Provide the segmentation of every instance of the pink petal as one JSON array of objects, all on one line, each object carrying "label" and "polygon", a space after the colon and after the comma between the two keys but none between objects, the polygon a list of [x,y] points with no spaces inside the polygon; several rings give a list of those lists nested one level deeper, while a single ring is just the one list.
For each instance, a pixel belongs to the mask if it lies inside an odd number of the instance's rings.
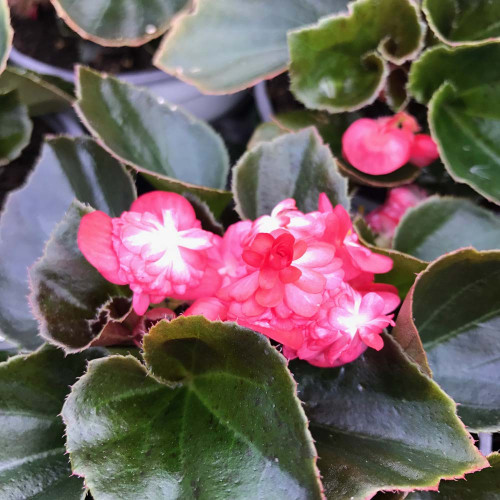
[{"label": "pink petal", "polygon": [[436,144],[432,138],[426,134],[416,134],[413,143],[411,150],[410,162],[418,167],[422,168],[427,166],[434,161],[439,158],[439,152]]},{"label": "pink petal", "polygon": [[257,271],[249,275],[240,279],[228,287],[229,291],[229,295],[236,300],[240,302],[245,301],[257,291],[258,287],[259,276],[259,272]]},{"label": "pink petal", "polygon": [[271,289],[275,287],[277,283],[278,279],[280,275],[280,272],[276,270],[269,267],[266,267],[261,269],[259,277],[259,284],[260,288],[265,289]]},{"label": "pink petal", "polygon": [[358,244],[353,243],[346,246],[346,248],[358,267],[364,271],[378,274],[382,274],[388,272],[392,269],[393,265],[392,259],[386,256],[372,252],[368,249]]},{"label": "pink petal", "polygon": [[333,212],[333,206],[329,199],[325,193],[320,193],[318,203],[318,208],[320,212],[326,213]]},{"label": "pink petal", "polygon": [[346,158],[354,167],[363,172],[372,175],[383,175],[397,170],[409,161],[413,135],[406,131],[396,128],[389,128],[382,123],[372,119],[362,118],[353,123],[344,134],[342,139],[343,153]]},{"label": "pink petal", "polygon": [[286,303],[291,310],[297,314],[306,318],[309,318],[315,315],[318,311],[321,305],[322,298],[322,294],[311,294],[305,292],[293,284],[285,285],[285,293]]},{"label": "pink petal", "polygon": [[143,213],[148,212],[153,214],[157,217],[159,221],[163,221],[163,211],[171,211],[173,217],[176,223],[178,230],[190,229],[194,227],[198,226],[196,216],[192,205],[182,196],[172,192],[154,191],[143,195],[135,200],[129,211]]},{"label": "pink petal", "polygon": [[324,292],[327,282],[326,277],[319,273],[313,270],[306,268],[302,268],[302,273],[299,280],[294,284],[298,287],[305,292],[314,294]]},{"label": "pink petal", "polygon": [[364,343],[370,347],[378,351],[379,351],[383,348],[384,344],[382,337],[378,334],[369,334],[367,335],[361,335],[361,337]]},{"label": "pink petal", "polygon": [[[194,286],[187,285],[185,293],[181,294],[172,294],[172,298],[182,300],[189,301],[203,298],[204,297],[214,296],[221,286],[222,279],[216,270],[210,267],[207,267],[198,285]],[[214,301],[219,299],[214,299]]]},{"label": "pink petal", "polygon": [[283,285],[280,284],[271,289],[260,289],[256,292],[255,297],[256,302],[261,306],[270,308],[278,306],[282,302],[283,298]]},{"label": "pink petal", "polygon": [[195,250],[201,250],[210,248],[213,246],[212,237],[212,233],[201,229],[194,228],[187,230],[181,231],[179,234],[180,239],[179,246],[190,249]]},{"label": "pink petal", "polygon": [[118,258],[113,248],[112,241],[112,219],[106,214],[100,211],[95,211],[83,216],[79,227],[77,239],[78,247],[89,263],[93,266],[109,281],[116,284],[126,284],[127,282],[120,278],[118,273],[120,268]]},{"label": "pink petal", "polygon": [[140,316],[144,315],[146,312],[148,308],[150,303],[148,294],[140,293],[134,293],[133,298],[133,308],[136,314]]},{"label": "pink petal", "polygon": [[297,268],[293,266],[289,266],[289,267],[284,269],[279,272],[279,277],[281,282],[285,284],[297,282],[297,280],[299,280],[302,275],[302,271]]},{"label": "pink petal", "polygon": [[294,261],[294,265],[300,267],[306,266],[307,267],[323,267],[330,263],[333,259],[335,254],[335,249],[331,244],[317,242],[309,244],[307,249],[303,256]]},{"label": "pink petal", "polygon": [[192,316],[201,315],[211,321],[225,321],[227,317],[227,306],[223,302],[216,298],[212,297],[202,298],[194,302],[184,313],[185,316]]}]

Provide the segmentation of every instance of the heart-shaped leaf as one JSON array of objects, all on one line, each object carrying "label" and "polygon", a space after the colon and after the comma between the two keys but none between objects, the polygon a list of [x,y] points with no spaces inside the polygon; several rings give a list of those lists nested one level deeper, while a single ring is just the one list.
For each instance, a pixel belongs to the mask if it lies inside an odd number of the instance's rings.
[{"label": "heart-shaped leaf", "polygon": [[152,94],[111,77],[105,76],[81,66],[78,71],[78,94],[77,111],[98,141],[112,154],[146,176],[158,188],[180,193],[191,192],[207,203],[218,216],[231,199],[231,194],[223,190],[226,185],[229,166],[229,158],[222,139],[206,124],[174,106],[161,102]]},{"label": "heart-shaped leaf", "polygon": [[498,300],[500,293],[500,251],[477,252],[471,248],[454,252],[435,261],[416,280],[413,291],[408,297],[398,318],[394,335],[398,337],[401,329],[412,330],[413,335],[420,336],[435,380],[459,404],[458,413],[467,425],[474,430],[494,431],[500,429],[500,381],[498,375],[500,371],[500,335],[498,327],[500,320],[500,311]]},{"label": "heart-shaped leaf", "polygon": [[255,148],[244,154],[235,167],[233,173],[233,192],[237,202],[236,209],[242,218],[254,219],[265,214],[270,214],[275,205],[287,198],[295,198],[298,209],[305,212],[316,211],[318,207],[318,197],[321,192],[325,192],[334,205],[340,204],[349,210],[350,202],[347,192],[347,180],[339,174],[336,163],[328,147],[323,144],[320,137],[313,127],[297,133],[290,133],[268,142],[258,144]]},{"label": "heart-shaped leaf", "polygon": [[500,43],[487,43],[479,46],[450,48],[440,46],[428,50],[412,66],[410,74],[410,90],[419,101],[429,104],[429,122],[432,135],[438,145],[441,157],[449,173],[456,181],[466,183],[491,201],[500,204],[500,147],[497,139],[500,131],[500,66],[493,63],[500,58]]},{"label": "heart-shaped leaf", "polygon": [[35,116],[62,111],[73,103],[74,98],[71,92],[71,84],[69,87],[51,77],[44,75],[39,75],[30,71],[20,68],[9,67],[0,75],[0,94],[10,92],[16,90],[22,103],[28,107],[30,116]]},{"label": "heart-shaped leaf", "polygon": [[439,492],[415,492],[410,494],[406,499],[411,500],[500,500],[500,453],[493,453],[487,457],[491,467],[480,471],[468,476],[466,480],[454,481],[445,481],[440,484]]},{"label": "heart-shaped leaf", "polygon": [[114,356],[90,363],[88,371],[75,385],[64,406],[62,414],[67,428],[67,445],[74,471],[82,476],[96,500],[111,495],[124,499],[133,499],[159,495],[163,498],[229,498],[233,499],[268,498],[319,499],[321,495],[315,452],[301,405],[296,396],[296,387],[283,358],[263,336],[234,324],[212,323],[200,317],[190,317],[157,324],[144,339],[146,367],[133,357]]},{"label": "heart-shaped leaf", "polygon": [[396,250],[380,248],[370,243],[363,237],[366,229],[366,223],[359,218],[354,221],[354,226],[360,239],[361,243],[372,251],[390,257],[393,261],[393,267],[391,271],[384,274],[376,275],[376,281],[382,283],[387,283],[397,287],[401,299],[404,299],[415,281],[417,275],[427,267],[428,263],[420,259]]},{"label": "heart-shaped leaf", "polygon": [[289,131],[298,131],[311,126],[316,127],[324,141],[329,145],[332,152],[340,160],[336,163],[342,173],[359,184],[377,187],[394,187],[412,182],[420,173],[420,169],[410,164],[406,165],[390,174],[380,175],[370,175],[360,171],[348,163],[342,153],[342,137],[346,130],[353,122],[362,117],[361,113],[348,113],[330,114],[322,111],[300,110],[276,115],[275,122],[282,128]]},{"label": "heart-shaped leaf", "polygon": [[441,479],[459,477],[488,465],[486,460],[479,452],[457,416],[454,402],[432,380],[421,373],[417,367],[407,359],[396,342],[388,335],[384,335],[384,347],[380,352],[370,349],[354,362],[335,369],[316,368],[301,362],[293,362],[290,367],[298,383],[299,395],[304,404],[320,459],[319,465],[327,498],[338,500],[359,500],[369,498],[380,490],[435,488]]},{"label": "heart-shaped leaf", "polygon": [[28,110],[26,106],[20,102],[18,92],[14,91],[4,94],[0,93],[0,166],[5,165],[19,156],[24,148],[29,144],[33,126],[28,114]]},{"label": "heart-shaped leaf", "polygon": [[195,85],[203,91],[209,93],[228,93],[243,89],[261,80],[278,74],[285,70],[288,63],[287,31],[313,23],[322,16],[343,10],[348,5],[348,0],[254,0],[205,0],[198,3],[192,14],[180,18],[166,38],[156,56],[155,63],[159,68],[187,82]]},{"label": "heart-shaped leaf", "polygon": [[5,68],[8,58],[12,41],[13,35],[13,31],[10,24],[10,17],[9,8],[6,0],[0,0],[0,73],[2,73]]},{"label": "heart-shaped leaf", "polygon": [[358,0],[349,4],[349,13],[322,18],[318,24],[293,31],[289,34],[291,90],[300,101],[308,108],[325,110],[335,113],[359,109],[374,101],[384,87],[388,73],[388,62],[399,65],[416,57],[422,46],[426,26],[422,23],[418,6],[410,0]]},{"label": "heart-shaped leaf", "polygon": [[0,288],[6,292],[0,294],[0,326],[1,334],[17,345],[29,349],[41,344],[41,338],[36,335],[37,324],[30,310],[27,298],[29,293],[28,278],[28,269],[43,253],[44,247],[53,230],[63,217],[75,197],[113,216],[119,216],[123,211],[128,210],[135,197],[135,189],[129,175],[123,167],[90,138],[86,137],[75,139],[61,137],[49,140],[42,153],[41,160],[23,188],[10,194],[0,220]]},{"label": "heart-shaped leaf", "polygon": [[82,37],[104,46],[138,46],[162,35],[169,27],[174,18],[184,9],[190,5],[191,0],[164,0],[160,1],[142,0],[95,0],[83,3],[77,0],[53,0],[53,4],[61,18],[75,31]]},{"label": "heart-shaped leaf", "polygon": [[500,5],[497,1],[485,0],[424,0],[423,7],[429,24],[434,32],[443,42],[453,45],[480,43],[487,40],[500,39]]},{"label": "heart-shaped leaf", "polygon": [[488,210],[484,209],[465,199],[431,197],[407,212],[396,229],[393,245],[395,249],[426,261],[431,261],[447,253],[460,248],[471,246],[478,250],[491,250],[500,248],[500,218]]},{"label": "heart-shaped leaf", "polygon": [[[109,282],[91,265],[87,261],[80,251],[77,244],[77,235],[82,216],[93,211],[76,200],[53,232],[42,257],[30,268],[30,301],[39,324],[39,333],[44,340],[63,348],[66,353],[78,352],[87,348],[98,340],[112,319],[118,321],[128,315],[131,309],[131,302],[126,300],[127,288],[117,286]],[[115,305],[120,310],[113,319],[108,308],[114,297],[121,297],[125,299],[123,304],[115,300]]]},{"label": "heart-shaped leaf", "polygon": [[85,354],[65,356],[63,352],[52,347],[45,346],[30,355],[12,357],[7,361],[0,364],[0,437],[2,444],[0,448],[0,498],[12,500],[23,499],[52,500],[56,499],[79,500],[83,493],[83,481],[72,474],[64,443],[64,430],[63,423],[59,415],[70,387],[85,371],[87,361],[102,356],[103,352],[96,349],[89,350]]}]

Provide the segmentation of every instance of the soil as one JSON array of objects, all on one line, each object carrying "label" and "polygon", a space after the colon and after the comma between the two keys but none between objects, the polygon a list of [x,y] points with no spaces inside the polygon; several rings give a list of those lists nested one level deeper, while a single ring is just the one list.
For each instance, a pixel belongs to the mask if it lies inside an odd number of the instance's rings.
[{"label": "soil", "polygon": [[58,18],[53,7],[49,5],[39,7],[36,18],[12,16],[12,24],[14,31],[14,47],[20,52],[37,60],[63,69],[72,70],[76,63],[81,63],[89,66],[97,70],[113,74],[130,71],[138,71],[152,68],[152,58],[159,41],[155,41],[140,47],[123,47],[117,48],[103,47],[81,38],[66,26],[64,22]]},{"label": "soil", "polygon": [[20,187],[24,184],[28,175],[34,167],[40,154],[42,144],[45,135],[55,132],[47,125],[47,123],[39,118],[34,118],[33,123],[34,127],[30,143],[23,151],[20,157],[5,166],[0,167],[0,210],[2,210],[7,194],[11,191]]}]

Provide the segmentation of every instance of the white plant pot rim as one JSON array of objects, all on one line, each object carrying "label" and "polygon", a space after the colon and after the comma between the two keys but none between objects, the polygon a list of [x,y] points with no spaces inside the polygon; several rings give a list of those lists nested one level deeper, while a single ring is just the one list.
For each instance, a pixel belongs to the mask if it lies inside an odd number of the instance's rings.
[{"label": "white plant pot rim", "polygon": [[[36,72],[59,77],[69,82],[74,82],[75,76],[73,71],[72,71],[48,64],[26,55],[19,51],[13,46],[10,53],[10,59],[15,65],[30,69]],[[170,80],[174,81],[176,78],[156,69],[151,70],[146,70],[120,73],[115,76],[119,77],[133,84],[143,85],[160,81]]]}]

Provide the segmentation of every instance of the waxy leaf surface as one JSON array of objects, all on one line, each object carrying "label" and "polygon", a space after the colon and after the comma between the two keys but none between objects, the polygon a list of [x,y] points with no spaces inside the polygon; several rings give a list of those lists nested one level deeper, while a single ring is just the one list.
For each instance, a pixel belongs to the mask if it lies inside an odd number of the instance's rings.
[{"label": "waxy leaf surface", "polygon": [[500,39],[500,3],[494,0],[424,0],[423,7],[428,21],[433,31],[443,42],[453,45],[479,43],[486,40]]},{"label": "waxy leaf surface", "polygon": [[124,296],[125,300],[121,305],[123,310],[117,313],[115,320],[125,316],[130,312],[131,304],[126,300],[127,288],[117,286],[107,281],[85,258],[78,248],[77,241],[78,230],[82,216],[94,210],[75,201],[51,235],[43,255],[30,269],[30,301],[39,323],[39,333],[45,340],[62,348],[68,353],[80,351],[90,346],[94,340],[98,340],[109,320],[109,312],[101,310],[115,297]]},{"label": "waxy leaf surface", "polygon": [[370,175],[360,171],[348,163],[342,152],[342,137],[346,130],[353,122],[362,117],[361,112],[330,114],[322,111],[300,110],[280,114],[275,117],[275,122],[284,129],[290,131],[298,131],[311,126],[316,127],[322,138],[329,146],[332,152],[338,160],[338,167],[343,174],[359,184],[377,187],[394,187],[412,182],[420,173],[420,169],[410,164],[405,165],[399,169],[391,173],[383,175]]},{"label": "waxy leaf surface", "polygon": [[322,16],[344,10],[349,0],[252,0],[204,0],[198,2],[193,13],[179,19],[157,53],[155,64],[161,69],[170,73],[208,93],[228,93],[245,88],[263,79],[268,78],[285,70],[289,60],[287,42],[287,31],[316,22]]},{"label": "waxy leaf surface", "polygon": [[417,279],[413,291],[409,294],[398,318],[394,335],[398,338],[403,328],[405,334],[419,336],[423,344],[434,380],[458,403],[458,414],[469,428],[476,431],[494,431],[500,429],[500,337],[500,309],[499,305],[500,287],[500,251],[477,252],[471,248],[454,252],[435,261]]},{"label": "waxy leaf surface", "polygon": [[425,31],[417,5],[410,0],[358,0],[349,4],[349,12],[321,19],[318,24],[293,31],[288,36],[291,62],[290,71],[292,92],[307,108],[327,110],[334,113],[359,109],[375,100],[384,87],[389,70],[387,61],[399,65],[416,57],[422,45]]},{"label": "waxy leaf surface", "polygon": [[359,500],[372,497],[378,490],[427,489],[436,486],[441,479],[458,477],[487,466],[487,462],[474,445],[472,439],[456,415],[455,404],[432,380],[421,373],[417,366],[408,360],[397,343],[388,335],[384,335],[384,348],[379,352],[369,349],[357,360],[342,367],[333,369],[316,368],[301,362],[292,362],[291,369],[298,383],[299,398],[303,401],[320,459],[318,463],[323,479],[326,497],[338,500]]},{"label": "waxy leaf surface", "polygon": [[28,302],[29,289],[28,282],[28,269],[43,253],[45,245],[55,227],[62,219],[75,197],[84,202],[113,216],[119,216],[123,211],[128,210],[135,197],[135,189],[129,175],[122,166],[90,138],[72,139],[62,137],[49,140],[44,147],[40,161],[24,187],[10,194],[0,218],[0,288],[10,292],[0,294],[0,333],[16,345],[29,349],[36,347],[43,341],[36,335],[37,324],[30,310]]},{"label": "waxy leaf surface", "polygon": [[141,45],[161,35],[169,28],[170,24],[176,15],[190,4],[190,0],[94,0],[90,2],[82,2],[78,0],[54,0],[53,4],[60,16],[68,25],[82,37],[104,46],[136,46]]},{"label": "waxy leaf surface", "polygon": [[24,148],[28,145],[30,140],[33,126],[31,120],[29,119],[27,107],[21,103],[17,92],[13,91],[5,94],[0,93],[0,167],[7,164],[19,156]]},{"label": "waxy leaf surface", "polygon": [[72,85],[55,77],[44,75],[39,75],[30,71],[20,68],[16,68],[9,66],[0,77],[0,93],[6,93],[14,90],[18,91],[19,99],[28,108],[30,116],[36,116],[51,113],[59,112],[70,106],[74,100],[72,93]]},{"label": "waxy leaf surface", "polygon": [[500,453],[493,453],[487,457],[491,467],[480,471],[472,475],[467,476],[466,480],[454,481],[445,481],[440,484],[439,492],[415,492],[410,494],[407,498],[409,500],[500,500]]},{"label": "waxy leaf surface", "polygon": [[145,338],[144,348],[147,368],[135,358],[116,356],[90,363],[88,372],[75,385],[62,411],[67,430],[67,445],[74,470],[85,477],[85,482],[96,500],[114,497],[125,499],[152,497],[170,498],[233,499],[264,498],[275,499],[321,499],[321,489],[315,464],[316,456],[303,411],[295,392],[295,384],[287,368],[285,359],[261,335],[233,324],[211,323],[200,317],[190,317],[157,324]]},{"label": "waxy leaf surface", "polygon": [[233,172],[233,191],[237,202],[236,209],[242,218],[254,219],[265,214],[270,214],[275,205],[287,198],[295,198],[299,210],[306,212],[318,210],[318,198],[320,193],[325,192],[334,206],[340,204],[349,210],[350,200],[347,193],[347,181],[338,171],[336,161],[313,127],[296,133],[287,134],[269,142],[261,143],[241,157]]},{"label": "waxy leaf surface", "polygon": [[4,70],[8,59],[9,54],[12,41],[13,33],[12,29],[10,25],[10,17],[9,8],[6,0],[0,0],[0,74]]},{"label": "waxy leaf surface", "polygon": [[489,250],[500,249],[500,217],[492,212],[480,207],[465,199],[431,197],[407,212],[397,228],[393,245],[395,249],[426,261],[432,261],[444,254],[462,248],[471,246],[478,250]]},{"label": "waxy leaf surface", "polygon": [[441,157],[448,171],[455,181],[465,183],[493,202],[500,204],[500,148],[498,138],[500,134],[500,65],[491,63],[500,59],[500,43],[488,43],[479,46],[450,48],[440,46],[428,50],[412,65],[409,86],[411,93],[420,101],[429,105],[429,123],[432,135],[437,143]]},{"label": "waxy leaf surface", "polygon": [[12,357],[7,361],[0,364],[0,437],[2,444],[0,448],[0,498],[7,500],[26,500],[30,499],[45,500],[77,500],[83,497],[83,481],[72,474],[64,443],[64,427],[60,415],[64,401],[70,390],[70,386],[85,372],[87,361],[103,355],[102,351],[94,349],[83,354],[65,357],[63,352],[52,347],[44,346],[39,350],[28,355]]},{"label": "waxy leaf surface", "polygon": [[206,124],[174,106],[161,102],[149,92],[82,67],[78,71],[78,94],[77,111],[98,141],[112,154],[146,176],[157,188],[180,193],[191,192],[206,202],[217,216],[231,199],[231,194],[224,191],[229,167],[229,158],[222,139]]}]

